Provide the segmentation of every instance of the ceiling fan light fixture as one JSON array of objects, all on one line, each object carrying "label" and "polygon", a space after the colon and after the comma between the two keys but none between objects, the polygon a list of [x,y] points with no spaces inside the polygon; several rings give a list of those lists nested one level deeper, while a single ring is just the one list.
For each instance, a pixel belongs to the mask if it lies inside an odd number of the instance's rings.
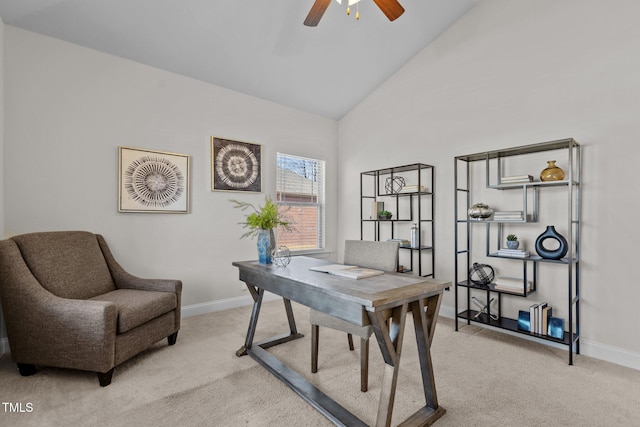
[{"label": "ceiling fan light fixture", "polygon": [[[401,5],[398,0],[372,0],[390,21],[394,21],[403,14],[405,10]],[[317,26],[324,13],[331,2],[331,0],[315,0],[313,5],[304,22],[304,25],[313,27]],[[358,5],[361,0],[347,0],[347,14],[350,15],[350,6],[356,3],[356,20],[359,20],[359,14]],[[343,0],[336,0],[341,5]]]},{"label": "ceiling fan light fixture", "polygon": [[[359,20],[359,10],[358,3],[362,0],[348,0],[346,13],[347,15],[351,15],[351,11],[350,6],[354,5],[355,3],[356,7],[356,20]],[[342,0],[336,0],[340,5],[342,4]]]}]

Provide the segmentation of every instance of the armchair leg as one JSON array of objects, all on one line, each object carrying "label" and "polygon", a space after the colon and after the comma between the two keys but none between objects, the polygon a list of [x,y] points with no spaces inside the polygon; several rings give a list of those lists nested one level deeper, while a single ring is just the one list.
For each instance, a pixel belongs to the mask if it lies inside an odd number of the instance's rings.
[{"label": "armchair leg", "polygon": [[36,373],[36,369],[35,365],[31,364],[29,364],[17,363],[18,369],[21,376],[30,376],[35,374]]},{"label": "armchair leg", "polygon": [[368,370],[369,348],[369,339],[365,339],[361,338],[361,389],[362,392],[366,392],[368,389]]},{"label": "armchair leg", "polygon": [[176,332],[172,334],[167,337],[169,347],[175,344],[177,339],[178,331],[176,331]]},{"label": "armchair leg", "polygon": [[113,373],[115,368],[113,368],[105,373],[97,372],[97,374],[99,381],[101,387],[105,387],[111,384]]},{"label": "armchair leg", "polygon": [[319,333],[319,325],[312,325],[312,336],[311,341],[312,347],[311,351],[312,355],[311,360],[311,373],[317,373],[318,367],[318,355]]},{"label": "armchair leg", "polygon": [[352,334],[348,333],[347,335],[350,352],[354,350],[354,346]]}]

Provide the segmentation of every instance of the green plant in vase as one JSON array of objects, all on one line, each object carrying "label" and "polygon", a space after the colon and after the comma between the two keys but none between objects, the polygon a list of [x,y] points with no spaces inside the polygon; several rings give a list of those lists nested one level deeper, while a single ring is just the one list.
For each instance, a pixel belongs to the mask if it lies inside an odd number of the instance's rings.
[{"label": "green plant in vase", "polygon": [[388,220],[391,219],[392,215],[392,213],[388,211],[384,210],[379,212],[378,213],[378,218],[380,219],[384,219]]},{"label": "green plant in vase", "polygon": [[510,249],[517,249],[519,246],[519,241],[517,240],[517,236],[514,234],[510,234],[506,236],[507,246]]},{"label": "green plant in vase", "polygon": [[259,262],[263,264],[271,264],[271,253],[276,246],[276,241],[274,231],[275,228],[279,227],[284,231],[293,231],[293,222],[280,212],[279,213],[278,207],[269,196],[266,196],[264,205],[256,207],[253,204],[233,199],[229,199],[234,205],[234,207],[244,211],[250,210],[251,212],[245,217],[245,221],[237,223],[248,229],[240,238],[251,237],[258,237],[258,246]]}]

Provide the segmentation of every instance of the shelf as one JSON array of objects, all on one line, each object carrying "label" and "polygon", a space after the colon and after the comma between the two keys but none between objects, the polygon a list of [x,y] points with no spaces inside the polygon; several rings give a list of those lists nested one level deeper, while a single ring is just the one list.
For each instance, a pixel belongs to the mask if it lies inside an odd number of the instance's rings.
[{"label": "shelf", "polygon": [[488,285],[478,285],[468,281],[463,281],[456,284],[463,287],[484,291],[488,291],[498,293],[511,295],[521,297],[526,297],[531,294],[535,292],[535,289],[531,290],[525,294],[517,292],[495,289],[495,285],[492,283]]},{"label": "shelf", "polygon": [[[524,187],[546,187],[569,186],[570,181],[566,180],[560,181],[539,181],[519,183],[512,183],[492,185],[488,185],[487,188],[501,190],[518,189],[520,190]],[[579,183],[575,181],[571,182],[574,185],[579,185]]]},{"label": "shelf", "polygon": [[433,166],[419,163],[414,163],[416,164],[412,164],[401,166],[381,169],[364,172],[360,173],[363,175],[375,176],[384,175],[396,174],[397,173],[413,171],[420,169],[426,169],[433,168]]},{"label": "shelf", "polygon": [[504,220],[482,219],[460,219],[456,221],[459,223],[485,223],[483,224],[490,223],[494,223],[498,224],[505,223],[535,223],[538,221],[533,221],[529,215],[526,220],[522,219],[523,220]]},{"label": "shelf", "polygon": [[426,250],[433,249],[433,247],[431,246],[423,246],[416,248],[409,246],[405,245],[401,245],[400,248],[401,249],[421,250]]},{"label": "shelf", "polygon": [[458,314],[457,317],[469,321],[511,331],[516,333],[533,337],[544,340],[563,344],[569,346],[580,337],[576,334],[572,334],[564,330],[564,339],[559,339],[547,335],[533,333],[519,329],[517,320],[509,318],[502,317],[497,320],[491,319],[487,314],[483,313],[476,318],[478,311],[474,310],[466,310]]},{"label": "shelf", "polygon": [[378,196],[381,197],[398,197],[417,196],[432,195],[432,192],[428,191],[424,191],[426,192],[411,192],[389,193],[379,193]]},{"label": "shelf", "polygon": [[509,259],[525,261],[538,262],[550,263],[567,264],[574,264],[578,262],[578,260],[574,258],[574,259],[563,258],[559,260],[556,260],[543,258],[537,255],[530,255],[529,257],[521,258],[517,257],[503,256],[496,253],[491,253],[487,255],[489,257],[505,259]]},{"label": "shelf", "polygon": [[568,149],[580,146],[572,137],[563,139],[547,142],[503,149],[478,153],[462,156],[458,156],[457,159],[469,162],[508,157],[534,153],[546,151],[550,151],[564,149]]}]

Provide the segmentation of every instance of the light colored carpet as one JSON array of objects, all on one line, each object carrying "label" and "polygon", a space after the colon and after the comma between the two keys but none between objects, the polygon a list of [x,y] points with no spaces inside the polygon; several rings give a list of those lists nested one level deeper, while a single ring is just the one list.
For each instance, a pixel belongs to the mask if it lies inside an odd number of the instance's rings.
[{"label": "light colored carpet", "polygon": [[[332,424],[248,356],[237,358],[234,353],[244,341],[250,313],[250,306],[226,311],[184,319],[176,346],[168,347],[165,341],[117,368],[110,386],[102,389],[93,373],[42,367],[33,377],[20,377],[8,354],[0,358],[0,401],[33,405],[33,412],[9,413],[7,404],[0,405],[0,426],[327,426]],[[432,348],[439,402],[448,412],[434,424],[441,427],[462,426],[640,426],[640,371],[577,355],[574,366],[567,366],[567,352],[470,325],[455,333],[452,320],[440,318]],[[380,387],[381,358],[374,339],[371,343],[370,388],[368,393],[359,392],[359,351],[349,352],[345,334],[321,329],[319,373],[310,374],[310,331],[307,308],[293,304],[299,331],[305,334],[305,338],[268,350],[367,423],[372,424],[375,420]],[[405,339],[393,420],[396,425],[424,404],[412,327],[409,322]],[[282,302],[264,303],[256,340],[288,331]]]}]

